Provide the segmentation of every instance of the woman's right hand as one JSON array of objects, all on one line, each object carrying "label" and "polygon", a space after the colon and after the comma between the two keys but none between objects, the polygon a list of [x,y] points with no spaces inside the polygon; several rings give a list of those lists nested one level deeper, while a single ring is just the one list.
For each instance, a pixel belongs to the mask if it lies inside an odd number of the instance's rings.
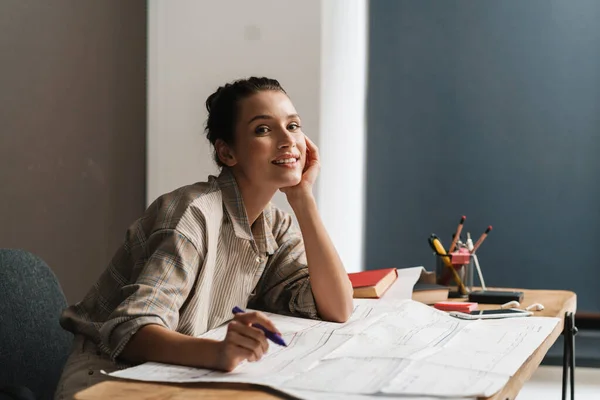
[{"label": "woman's right hand", "polygon": [[219,343],[219,351],[216,368],[222,370],[229,372],[233,371],[239,364],[245,360],[252,362],[260,360],[267,351],[269,346],[265,334],[259,329],[252,327],[252,324],[257,323],[274,332],[279,333],[271,321],[262,312],[250,312],[244,313],[236,314],[233,320],[228,324],[226,338]]}]

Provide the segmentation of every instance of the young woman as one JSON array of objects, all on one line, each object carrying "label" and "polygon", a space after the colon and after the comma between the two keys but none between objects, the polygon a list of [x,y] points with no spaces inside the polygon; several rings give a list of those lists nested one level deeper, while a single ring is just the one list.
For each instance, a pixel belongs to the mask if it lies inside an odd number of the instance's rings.
[{"label": "young woman", "polygon": [[[302,132],[300,118],[288,96],[276,80],[254,77],[222,86],[205,102],[209,114],[206,126],[207,137],[215,150],[215,160],[222,169],[220,175],[205,182],[183,187],[158,198],[128,230],[124,242],[101,277],[82,301],[66,309],[60,318],[61,326],[75,334],[74,348],[66,364],[56,394],[57,399],[69,398],[79,391],[105,378],[99,370],[111,371],[131,364],[152,361],[231,371],[241,362],[259,360],[269,347],[264,333],[250,325],[259,323],[276,332],[276,327],[260,311],[232,315],[232,308],[238,306],[284,314],[340,322],[346,321],[353,309],[351,286],[344,268],[319,216],[312,190],[319,171],[318,147]],[[298,221],[301,233],[295,229],[290,216],[269,203],[278,189],[285,193]],[[224,341],[197,338],[203,333],[230,320]]]}]

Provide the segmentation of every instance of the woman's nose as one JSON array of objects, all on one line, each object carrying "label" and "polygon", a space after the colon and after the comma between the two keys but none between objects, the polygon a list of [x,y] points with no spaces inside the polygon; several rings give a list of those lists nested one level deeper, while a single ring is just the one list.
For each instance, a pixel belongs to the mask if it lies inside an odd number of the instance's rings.
[{"label": "woman's nose", "polygon": [[279,149],[287,148],[291,148],[295,147],[296,143],[294,136],[286,129],[282,129],[279,137],[278,146]]}]

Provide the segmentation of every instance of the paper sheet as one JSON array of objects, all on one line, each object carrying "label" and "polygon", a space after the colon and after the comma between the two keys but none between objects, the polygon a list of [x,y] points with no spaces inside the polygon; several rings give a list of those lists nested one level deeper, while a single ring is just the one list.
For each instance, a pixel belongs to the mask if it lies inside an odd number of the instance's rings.
[{"label": "paper sheet", "polygon": [[299,373],[307,371],[321,359],[352,337],[348,335],[341,335],[323,331],[303,331],[296,334],[283,335],[289,345],[285,347],[270,345],[268,351],[259,362],[244,362],[233,371],[229,373],[204,369],[199,369],[155,363],[148,363],[109,374],[120,378],[164,382],[198,382],[202,381],[221,382],[240,382],[262,384],[270,386],[275,386],[291,379]]},{"label": "paper sheet", "polygon": [[332,392],[358,394],[375,394],[391,379],[396,375],[404,361],[400,359],[386,358],[339,358],[330,360],[324,360],[318,363],[308,371],[282,383],[283,388],[318,390],[327,389]]},{"label": "paper sheet", "polygon": [[542,318],[528,317],[500,320],[476,321],[469,324],[445,344],[444,348],[427,358],[428,362],[450,366],[457,366],[499,374],[514,375],[520,367],[528,358],[550,334],[559,322],[559,318]]},{"label": "paper sheet", "polygon": [[367,357],[398,358],[419,357],[440,348],[470,322],[449,317],[446,313],[412,301],[402,301],[394,308],[385,307],[376,309],[385,315],[361,335],[355,335],[340,347],[327,356],[327,358],[346,357]]},{"label": "paper sheet", "polygon": [[199,382],[201,377],[214,371],[211,370],[186,367],[152,362],[149,362],[133,367],[113,372],[107,375],[119,378],[152,382],[165,382],[182,383]]},{"label": "paper sheet", "polygon": [[214,381],[229,381],[253,383],[258,383],[268,385],[278,385],[293,378],[299,374],[308,370],[326,355],[351,338],[347,335],[334,335],[327,332],[305,331],[294,335],[290,338],[286,338],[288,344],[286,348],[272,345],[261,361],[252,363],[246,361],[231,373],[214,372],[203,377],[204,379]]},{"label": "paper sheet", "polygon": [[468,370],[454,367],[450,368],[444,366],[432,364],[428,362],[414,361],[407,364],[405,368],[390,381],[381,391],[385,393],[414,395],[424,393],[433,396],[481,396],[486,397],[491,396],[503,387],[511,376],[494,374],[482,371]]},{"label": "paper sheet", "polygon": [[382,295],[381,299],[376,300],[370,299],[355,299],[361,301],[366,300],[370,302],[377,301],[380,303],[394,303],[400,300],[407,300],[412,298],[412,292],[415,284],[419,279],[421,275],[425,270],[423,267],[412,267],[410,268],[405,268],[397,269],[398,277],[386,292]]},{"label": "paper sheet", "polygon": [[[230,373],[152,363],[145,364],[109,374],[120,378],[166,382],[243,382],[260,384],[312,398],[325,398],[319,394],[328,393],[330,399],[349,398],[360,400],[416,395],[423,396],[462,397],[488,396],[497,392],[557,325],[558,319],[533,317],[485,321],[467,321],[454,318],[443,312],[405,298],[405,289],[399,287],[379,300],[357,301],[353,315],[347,323],[340,324],[268,314],[290,346],[285,348],[271,344],[263,359],[255,363],[245,362]],[[202,336],[220,340],[224,338],[227,329],[224,325]],[[411,278],[418,279],[416,271],[404,271]]]},{"label": "paper sheet", "polygon": [[[437,397],[412,396],[404,395],[383,394],[367,395],[360,395],[344,393],[340,393],[306,390],[284,389],[281,391],[299,399],[312,400],[389,400],[393,399],[404,400],[441,400]],[[474,397],[445,397],[445,400],[478,400]]]}]

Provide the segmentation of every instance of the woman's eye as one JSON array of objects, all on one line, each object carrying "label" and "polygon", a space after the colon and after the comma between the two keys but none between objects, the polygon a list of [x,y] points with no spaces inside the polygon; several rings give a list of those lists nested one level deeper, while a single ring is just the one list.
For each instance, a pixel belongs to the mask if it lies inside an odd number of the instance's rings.
[{"label": "woman's eye", "polygon": [[300,128],[301,126],[298,124],[294,122],[288,125],[288,129],[291,130],[295,130]]},{"label": "woman's eye", "polygon": [[260,126],[256,128],[255,133],[258,134],[265,134],[269,132],[269,128],[266,126]]}]

